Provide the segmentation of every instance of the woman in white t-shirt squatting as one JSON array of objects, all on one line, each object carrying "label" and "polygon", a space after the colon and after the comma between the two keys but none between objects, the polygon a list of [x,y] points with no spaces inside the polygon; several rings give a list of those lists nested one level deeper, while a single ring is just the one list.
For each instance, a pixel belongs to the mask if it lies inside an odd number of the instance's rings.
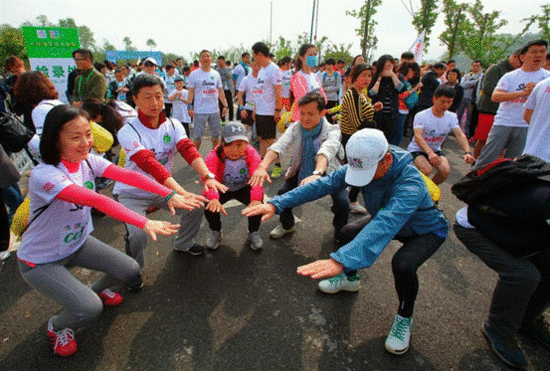
[{"label": "woman in white t-shirt squatting", "polygon": [[437,171],[431,180],[437,185],[443,183],[450,173],[450,165],[447,159],[441,151],[441,147],[451,130],[464,152],[464,161],[469,164],[474,163],[474,158],[471,153],[468,141],[458,124],[458,120],[455,113],[447,111],[452,104],[456,93],[452,87],[446,86],[439,86],[434,93],[433,100],[434,104],[432,107],[418,113],[415,117],[413,125],[414,131],[414,137],[407,149],[413,157],[415,166],[425,175],[429,177],[435,167]]},{"label": "woman in white t-shirt squatting", "polygon": [[[140,274],[140,267],[134,259],[94,238],[90,234],[93,230],[91,214],[91,206],[118,220],[136,225],[155,240],[157,234],[169,235],[175,233],[179,227],[168,222],[150,220],[127,209],[110,198],[94,192],[94,177],[105,177],[132,185],[164,197],[173,213],[175,208],[186,208],[192,205],[174,192],[139,173],[123,169],[102,158],[88,153],[94,143],[87,113],[79,108],[67,105],[59,105],[50,110],[46,118],[40,144],[40,151],[43,162],[33,170],[29,182],[30,212],[29,224],[17,253],[19,266],[23,278],[28,284],[64,307],[63,311],[49,320],[47,330],[54,352],[61,356],[70,356],[77,348],[72,328],[89,323],[100,314],[104,306],[117,306],[123,301],[122,296],[109,290],[114,285],[132,280]],[[74,277],[66,267],[78,266],[107,273],[89,287]]]}]

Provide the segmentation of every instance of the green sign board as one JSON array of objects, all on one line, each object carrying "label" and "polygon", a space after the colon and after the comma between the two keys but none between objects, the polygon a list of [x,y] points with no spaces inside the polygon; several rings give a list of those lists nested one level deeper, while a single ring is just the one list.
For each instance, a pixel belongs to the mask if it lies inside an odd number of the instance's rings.
[{"label": "green sign board", "polygon": [[39,27],[22,27],[22,29],[29,58],[72,58],[72,52],[80,47],[79,44],[78,32],[76,28]]}]

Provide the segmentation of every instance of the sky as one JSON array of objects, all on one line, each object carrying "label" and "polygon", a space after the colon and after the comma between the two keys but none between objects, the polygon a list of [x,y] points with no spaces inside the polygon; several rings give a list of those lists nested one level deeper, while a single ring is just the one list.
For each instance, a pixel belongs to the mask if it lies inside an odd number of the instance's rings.
[{"label": "sky", "polygon": [[[123,49],[123,37],[128,36],[139,50],[150,50],[146,45],[147,39],[153,39],[158,44],[154,50],[181,55],[189,61],[191,53],[205,49],[218,50],[241,45],[249,48],[257,41],[270,39],[270,6],[272,2],[272,41],[277,40],[279,36],[293,40],[301,33],[310,32],[313,1],[284,1],[280,0],[230,1],[199,0],[157,1],[104,1],[100,0],[84,1],[3,0],[0,24],[20,25],[26,21],[34,21],[37,16],[44,15],[52,22],[69,17],[75,19],[77,25],[86,25],[93,31],[97,46],[102,46],[104,38],[118,48]],[[375,31],[379,41],[374,55],[390,54],[396,57],[410,48],[417,35],[411,23],[412,17],[403,3],[410,4],[417,10],[420,6],[420,0],[383,0],[375,17],[377,24]],[[334,43],[352,44],[351,55],[361,54],[360,41],[355,30],[360,24],[356,18],[346,15],[346,10],[359,9],[365,1],[349,1],[319,0],[317,37],[326,36]],[[526,0],[521,2],[506,0],[482,0],[486,11],[501,10],[501,18],[508,20],[508,24],[500,30],[506,33],[519,33],[523,27],[521,20],[535,14],[546,1]],[[425,59],[440,59],[446,48],[437,40],[437,36],[444,31],[444,17],[441,13],[432,32],[430,44]],[[530,31],[537,32],[537,28],[533,26]],[[457,1],[473,3],[473,0]]]}]

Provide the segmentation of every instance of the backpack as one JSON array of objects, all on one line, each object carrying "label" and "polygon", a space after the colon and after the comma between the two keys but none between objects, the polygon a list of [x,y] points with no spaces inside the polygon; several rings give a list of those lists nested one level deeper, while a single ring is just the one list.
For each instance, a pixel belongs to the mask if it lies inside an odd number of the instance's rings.
[{"label": "backpack", "polygon": [[[418,92],[417,90],[408,96],[409,97],[404,98],[404,102],[406,106],[409,110],[415,107],[418,101],[419,95],[418,97]],[[405,81],[405,86],[407,91],[411,89],[411,84],[407,81]]]}]

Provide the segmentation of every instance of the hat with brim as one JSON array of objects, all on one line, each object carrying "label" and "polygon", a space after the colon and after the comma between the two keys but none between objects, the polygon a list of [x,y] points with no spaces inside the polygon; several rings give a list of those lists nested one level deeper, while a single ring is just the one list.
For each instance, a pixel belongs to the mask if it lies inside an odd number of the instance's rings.
[{"label": "hat with brim", "polygon": [[234,121],[228,123],[224,125],[222,132],[222,137],[225,143],[229,143],[233,142],[237,140],[243,140],[249,142],[248,138],[246,135],[246,128],[243,124],[239,122]]},{"label": "hat with brim", "polygon": [[158,63],[157,62],[154,58],[150,57],[148,57],[143,61],[143,65],[148,64],[152,64],[158,67]]},{"label": "hat with brim", "polygon": [[345,178],[345,182],[352,186],[362,187],[370,183],[373,179],[378,167],[379,162],[384,158],[389,149],[389,145],[382,131],[375,129],[362,129],[351,136],[346,145],[346,154],[348,165]]}]

